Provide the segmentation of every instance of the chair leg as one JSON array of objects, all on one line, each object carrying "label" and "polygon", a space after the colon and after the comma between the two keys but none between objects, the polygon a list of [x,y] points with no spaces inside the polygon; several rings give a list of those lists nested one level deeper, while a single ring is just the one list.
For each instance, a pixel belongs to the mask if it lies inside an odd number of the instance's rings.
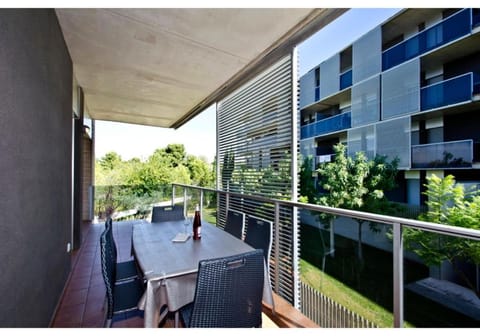
[{"label": "chair leg", "polygon": [[112,324],[112,319],[107,319],[104,325],[105,328],[111,328]]},{"label": "chair leg", "polygon": [[174,327],[177,328],[179,327],[179,312],[178,310],[175,312],[175,316]]}]

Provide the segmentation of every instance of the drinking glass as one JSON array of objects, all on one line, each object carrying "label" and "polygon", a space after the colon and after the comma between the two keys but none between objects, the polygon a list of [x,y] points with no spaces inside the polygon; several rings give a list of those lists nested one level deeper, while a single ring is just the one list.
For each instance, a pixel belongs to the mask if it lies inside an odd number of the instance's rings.
[{"label": "drinking glass", "polygon": [[192,222],[192,217],[186,216],[185,215],[184,222],[184,232],[186,235],[190,235],[189,230],[190,226],[191,228]]}]

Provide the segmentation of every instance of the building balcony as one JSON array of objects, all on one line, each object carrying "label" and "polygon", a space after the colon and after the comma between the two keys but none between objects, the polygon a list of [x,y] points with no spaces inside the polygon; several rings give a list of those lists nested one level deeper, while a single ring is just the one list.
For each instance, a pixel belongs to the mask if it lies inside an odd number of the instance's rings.
[{"label": "building balcony", "polygon": [[473,161],[473,140],[463,140],[461,141],[456,141],[428,144],[416,145],[412,146],[411,167],[419,169],[448,169],[471,168]]},{"label": "building balcony", "polygon": [[480,78],[479,74],[471,72],[421,88],[421,110],[424,111],[441,107],[455,104],[472,100],[472,96],[480,92]]},{"label": "building balcony", "polygon": [[[402,238],[402,227],[429,231],[446,237],[452,235],[466,239],[480,240],[480,233],[474,230],[423,222],[397,217],[387,216],[274,199],[253,194],[230,192],[193,186],[174,185],[168,202],[182,203],[187,210],[198,202],[202,205],[203,220],[215,223],[218,227],[223,228],[222,217],[226,207],[240,210],[248,216],[254,214],[272,222],[274,237],[270,261],[270,278],[274,292],[275,314],[266,303],[263,308],[263,328],[288,327],[378,327],[377,323],[370,321],[370,317],[360,315],[313,288],[307,263],[318,264],[318,269],[332,276],[331,269],[337,269],[336,264],[342,265],[347,260],[353,260],[356,248],[347,247],[353,243],[346,236],[356,236],[357,220],[370,221],[377,225],[377,234],[368,234],[368,226],[363,227],[365,259],[376,262],[366,262],[367,274],[375,274],[364,288],[366,296],[375,302],[375,297],[384,296],[389,299],[378,309],[389,311],[388,327],[400,327],[404,325],[404,309],[406,319],[412,319],[422,311],[421,321],[429,314],[425,327],[437,327],[444,324],[434,314],[454,314],[455,318],[469,313],[457,308],[467,304],[458,297],[451,299],[453,308],[444,306],[438,298],[443,295],[441,290],[431,297],[427,284],[433,281],[425,271],[418,272],[419,267],[403,249]],[[99,236],[105,225],[101,222],[97,224],[91,224],[81,249],[76,253],[72,271],[52,326],[57,327],[101,327],[103,321],[105,290],[100,268]],[[139,221],[121,217],[138,213],[145,220],[149,221],[149,214],[142,211],[117,211],[117,218],[124,220],[114,222],[114,234],[119,250],[119,260],[126,260],[130,258],[132,226]],[[333,240],[328,243],[328,231],[321,225],[317,228],[308,223],[307,214],[317,222],[319,213],[328,213],[336,216]],[[115,322],[112,327],[143,327],[143,318],[136,318]],[[454,325],[464,326],[479,322],[476,314],[453,321]],[[160,327],[173,327],[173,314],[162,323]],[[372,252],[380,240],[386,246],[385,251]],[[361,298],[356,296],[347,300],[355,305],[362,305]],[[286,224],[282,218],[287,214],[292,214],[292,221]],[[290,259],[301,258],[300,265],[295,262],[290,266]],[[301,216],[295,215],[295,209],[301,210]],[[322,231],[327,233],[327,239],[322,239]],[[289,291],[293,289],[293,298],[289,297]],[[315,248],[310,250],[304,246],[310,245]],[[357,268],[354,261],[349,267]],[[405,321],[409,327],[412,322]],[[146,206],[137,206],[142,210]],[[417,309],[418,302],[423,302]]]},{"label": "building balcony", "polygon": [[478,23],[478,12],[474,16],[472,9],[467,8],[445,19],[437,24],[394,46],[384,51],[382,55],[382,69],[385,71],[397,65],[421,55],[425,53],[455,40],[472,32],[472,28]]},{"label": "building balcony", "polygon": [[301,139],[305,139],[343,130],[351,128],[351,112],[346,112],[314,122],[313,123],[301,126]]}]

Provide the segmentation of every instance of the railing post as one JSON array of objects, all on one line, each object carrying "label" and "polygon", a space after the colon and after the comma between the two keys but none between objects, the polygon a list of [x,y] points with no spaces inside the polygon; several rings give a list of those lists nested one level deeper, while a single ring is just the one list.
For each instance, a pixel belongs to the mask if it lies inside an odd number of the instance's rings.
[{"label": "railing post", "polygon": [[394,308],[393,306],[394,314],[394,328],[402,328],[404,319],[404,308],[403,310],[404,297],[403,293],[404,287],[403,281],[404,277],[403,270],[403,247],[402,226],[398,223],[393,223],[393,267],[394,265],[393,276],[394,276],[393,283],[394,296],[393,298]]},{"label": "railing post", "polygon": [[280,228],[279,230],[280,224],[279,226],[280,220],[280,206],[278,202],[274,202],[274,212],[275,210],[274,217],[274,236],[275,248],[274,252],[275,270],[274,274],[275,292],[279,294],[279,277],[280,257],[279,259],[280,251]]},{"label": "railing post", "polygon": [[175,194],[175,189],[176,189],[174,184],[172,184],[172,198],[171,202],[172,204],[170,205],[174,206]]},{"label": "railing post", "polygon": [[200,214],[204,213],[203,212],[203,197],[204,199],[203,189],[201,189],[200,192]]},{"label": "railing post", "polygon": [[228,217],[229,201],[230,196],[229,194],[229,190],[227,190],[227,192],[225,194],[225,223]]},{"label": "railing post", "polygon": [[[187,209],[187,189],[184,185],[184,192],[183,199],[184,211],[188,210]],[[186,213],[188,213],[187,211]]]}]

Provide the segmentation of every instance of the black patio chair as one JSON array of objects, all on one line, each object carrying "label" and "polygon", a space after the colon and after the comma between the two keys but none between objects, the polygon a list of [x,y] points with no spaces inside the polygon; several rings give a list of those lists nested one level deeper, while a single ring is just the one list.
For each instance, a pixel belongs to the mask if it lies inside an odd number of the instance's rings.
[{"label": "black patio chair", "polygon": [[227,219],[225,224],[224,231],[225,231],[236,237],[240,239],[243,239],[244,226],[244,221],[245,215],[246,214],[231,210],[228,210]]},{"label": "black patio chair", "polygon": [[115,282],[116,276],[116,264],[112,249],[109,246],[108,235],[110,234],[105,230],[100,237],[102,275],[106,286],[106,313],[104,326],[109,328],[114,321],[126,319],[136,316],[143,316],[143,311],[138,310],[137,306],[140,299],[144,292],[144,285],[139,279],[118,283]]},{"label": "black patio chair", "polygon": [[111,217],[108,217],[105,223],[105,230],[107,233],[107,247],[112,250],[112,254],[115,262],[116,268],[116,277],[115,282],[122,282],[131,280],[139,277],[139,270],[137,264],[135,260],[129,260],[121,262],[117,262],[117,249],[113,234],[113,223]]},{"label": "black patio chair", "polygon": [[257,249],[262,249],[265,259],[267,266],[269,263],[272,244],[272,222],[261,219],[254,216],[249,216],[248,219],[245,237],[244,241],[251,246]]},{"label": "black patio chair", "polygon": [[262,327],[262,301],[264,282],[264,265],[263,254],[261,250],[255,250],[249,252],[226,257],[199,261],[198,274],[194,302],[182,308],[180,314],[185,327],[201,328],[241,328]]},{"label": "black patio chair", "polygon": [[184,207],[180,205],[169,205],[167,206],[154,206],[152,210],[152,217],[151,222],[156,223],[168,221],[180,220],[184,219]]}]

